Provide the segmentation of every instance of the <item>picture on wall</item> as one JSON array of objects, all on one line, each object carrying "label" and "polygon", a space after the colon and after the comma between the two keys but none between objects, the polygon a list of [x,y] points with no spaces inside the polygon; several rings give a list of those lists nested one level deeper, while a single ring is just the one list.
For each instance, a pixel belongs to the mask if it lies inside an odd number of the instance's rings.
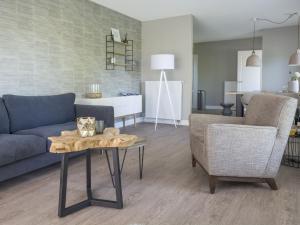
[{"label": "picture on wall", "polygon": [[121,39],[119,30],[114,28],[111,28],[112,36],[113,36],[113,40],[117,42],[121,42]]}]

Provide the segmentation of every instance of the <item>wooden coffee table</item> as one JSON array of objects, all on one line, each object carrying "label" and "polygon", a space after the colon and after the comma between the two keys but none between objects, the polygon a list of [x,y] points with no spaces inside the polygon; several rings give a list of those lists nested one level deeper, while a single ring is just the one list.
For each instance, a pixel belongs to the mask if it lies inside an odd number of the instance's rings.
[{"label": "wooden coffee table", "polygon": [[[119,149],[127,148],[135,144],[138,139],[136,135],[128,135],[124,134],[116,135],[97,135],[90,137],[82,138],[75,132],[68,132],[68,134],[57,137],[49,137],[49,139],[52,143],[50,149],[50,153],[62,154],[61,163],[59,197],[58,216],[63,217],[77,211],[90,206],[98,206],[122,209],[123,207],[122,187],[121,182],[121,176],[119,158]],[[91,179],[91,151],[95,149],[103,149],[112,151],[112,155],[114,172],[114,177],[116,196],[116,200],[97,199],[93,197]],[[86,156],[86,185],[87,199],[76,204],[66,207],[67,175],[68,177],[68,165],[69,153],[84,151]]]}]

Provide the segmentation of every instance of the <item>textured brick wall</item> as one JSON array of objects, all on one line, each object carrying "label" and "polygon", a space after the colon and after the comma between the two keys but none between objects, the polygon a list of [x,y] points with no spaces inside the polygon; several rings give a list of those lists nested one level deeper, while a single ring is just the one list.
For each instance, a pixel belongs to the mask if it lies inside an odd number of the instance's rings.
[{"label": "textured brick wall", "polygon": [[[68,92],[74,92],[78,95],[84,94],[87,83],[101,82],[104,96],[115,96],[121,91],[140,92],[140,68],[139,63],[141,56],[141,23],[138,21],[86,0],[0,0],[0,95],[7,93],[27,95],[44,95]],[[127,72],[123,69],[112,71],[105,71],[105,35],[110,33],[110,27],[118,28],[122,32],[128,32],[128,38],[134,40],[134,59],[138,61],[135,72]]]}]

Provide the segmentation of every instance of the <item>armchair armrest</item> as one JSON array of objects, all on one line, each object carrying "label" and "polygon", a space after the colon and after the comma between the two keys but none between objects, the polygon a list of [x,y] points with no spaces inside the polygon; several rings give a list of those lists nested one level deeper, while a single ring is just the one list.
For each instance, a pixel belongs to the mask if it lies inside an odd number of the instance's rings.
[{"label": "armchair armrest", "polygon": [[217,123],[226,124],[243,124],[245,118],[243,117],[234,117],[218,115],[204,114],[191,114],[189,118],[189,121],[191,134],[196,135],[203,135],[203,129],[207,127],[207,125],[212,124],[219,124]]},{"label": "armchair armrest", "polygon": [[249,177],[263,177],[268,162],[272,152],[276,137],[277,131],[276,127],[260,126],[238,125],[232,124],[209,124],[205,132],[205,144],[208,163],[208,167],[209,173],[213,175],[226,176]]},{"label": "armchair armrest", "polygon": [[75,107],[76,113],[76,117],[84,117],[88,116],[95,117],[97,121],[98,120],[103,120],[105,124],[106,127],[114,127],[114,108],[111,106],[106,106],[86,105],[80,105],[76,104]]}]

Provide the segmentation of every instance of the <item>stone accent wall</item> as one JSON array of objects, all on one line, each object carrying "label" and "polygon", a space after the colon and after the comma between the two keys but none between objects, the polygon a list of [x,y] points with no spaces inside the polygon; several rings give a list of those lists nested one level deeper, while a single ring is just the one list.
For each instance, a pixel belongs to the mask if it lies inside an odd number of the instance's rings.
[{"label": "stone accent wall", "polygon": [[[101,86],[104,96],[117,96],[121,91],[140,92],[140,84],[141,34],[141,22],[86,0],[0,0],[0,94],[45,95],[69,92],[75,92],[78,96],[84,94],[88,83],[101,82]],[[134,72],[127,72],[123,69],[112,71],[105,70],[105,35],[110,34],[110,27],[119,28],[121,35],[127,32],[128,38],[134,40],[134,59],[138,61]]]}]

